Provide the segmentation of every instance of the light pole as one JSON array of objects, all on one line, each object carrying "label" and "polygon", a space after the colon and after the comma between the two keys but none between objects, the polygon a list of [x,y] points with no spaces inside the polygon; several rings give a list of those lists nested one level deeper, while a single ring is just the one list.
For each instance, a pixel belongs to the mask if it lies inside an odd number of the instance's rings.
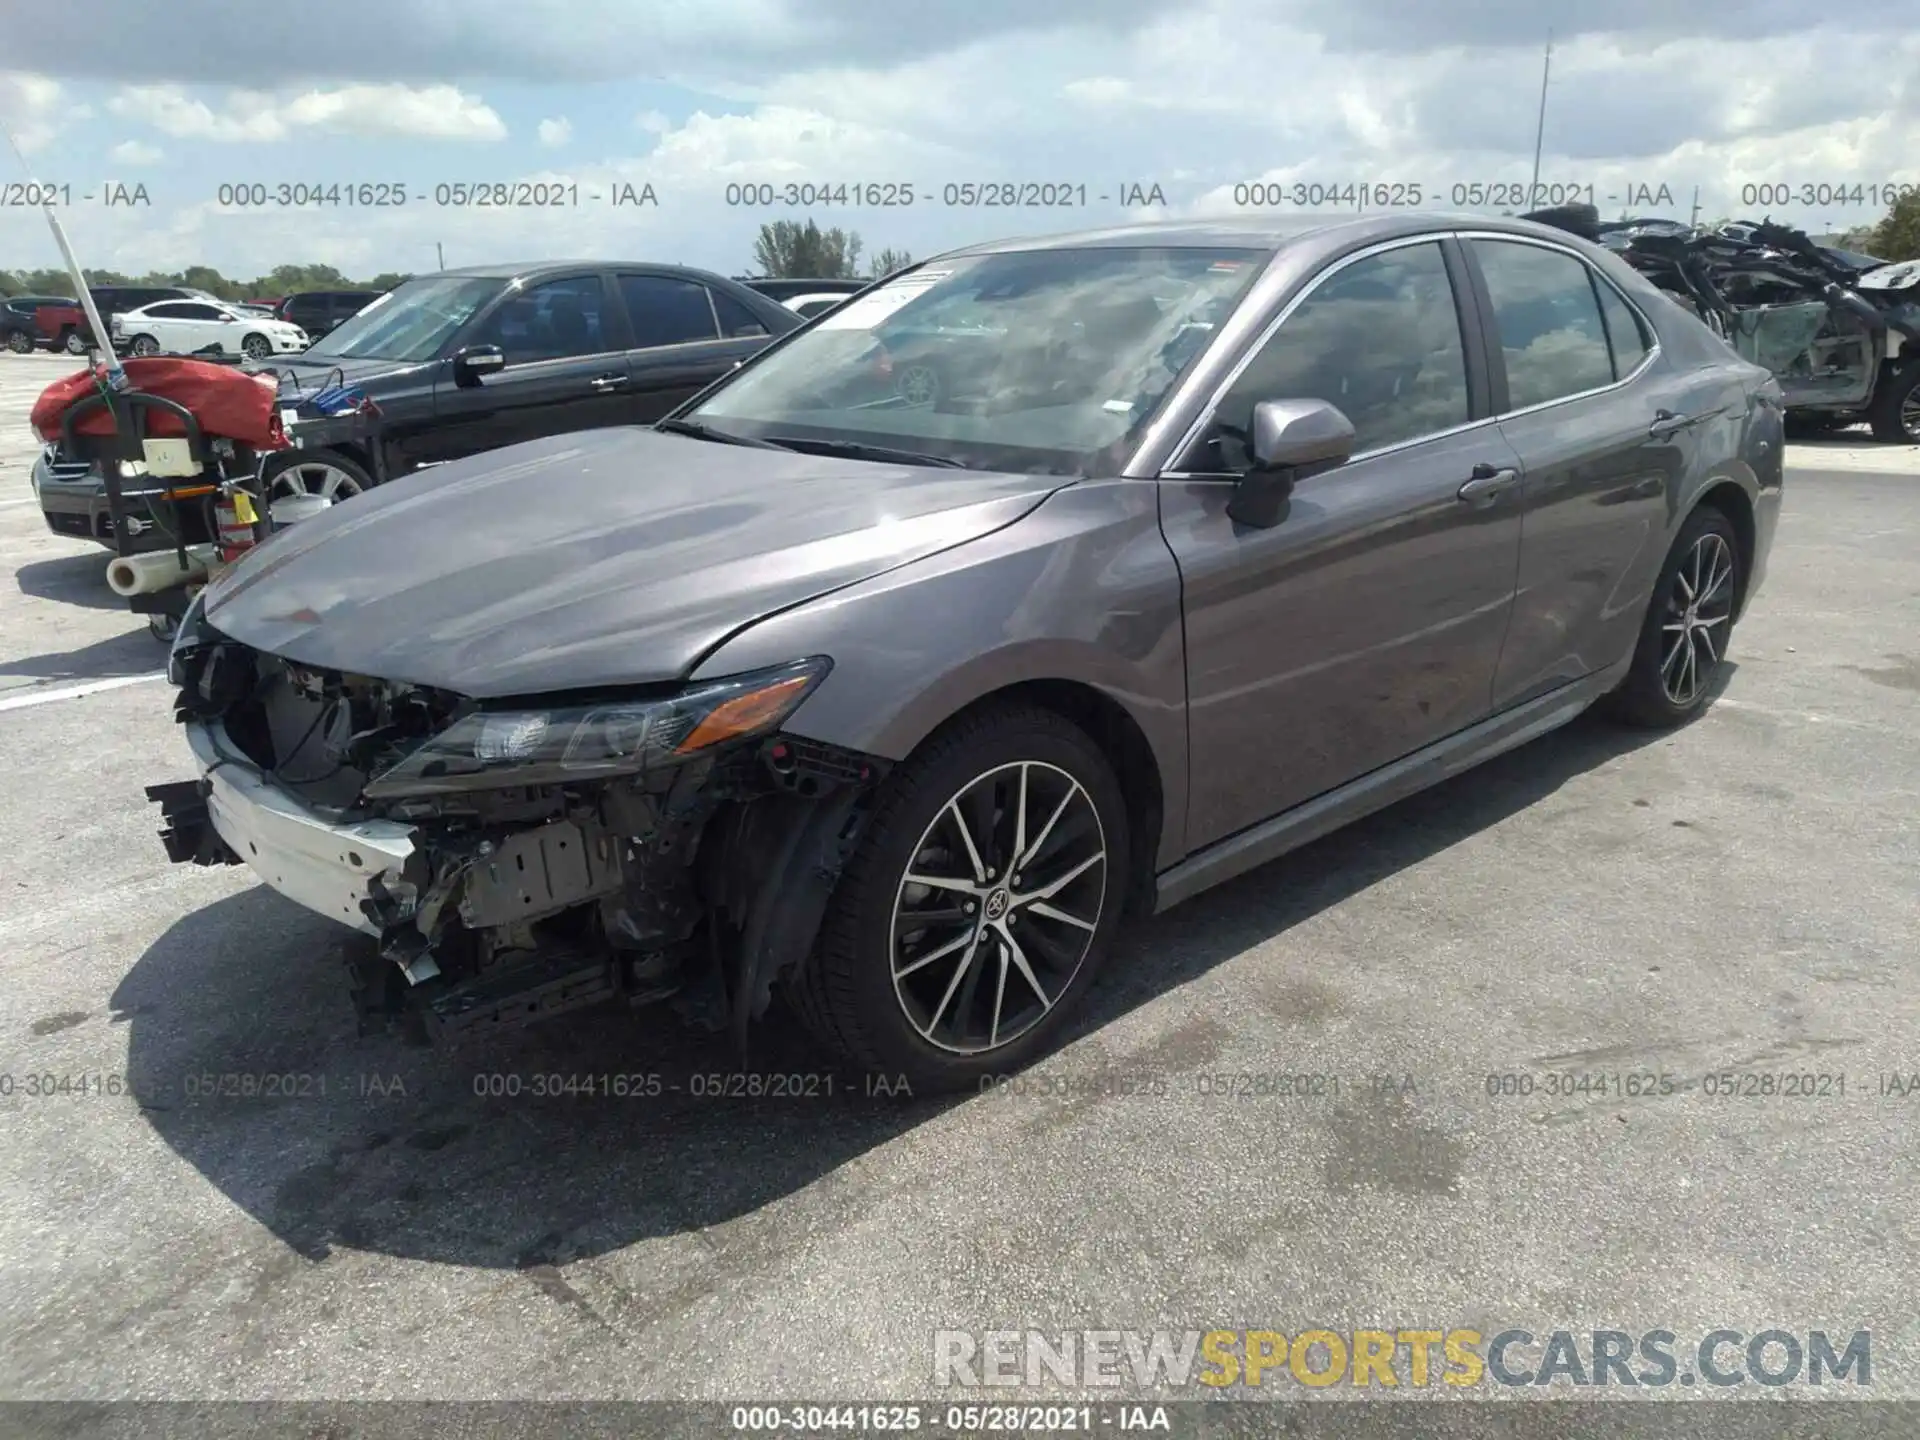
[{"label": "light pole", "polygon": [[1544,136],[1544,125],[1550,69],[1552,32],[1549,28],[1543,61],[1543,69],[1536,130],[1536,140],[1534,152],[1532,178],[1529,189],[1527,209],[1535,208],[1534,202],[1537,197]]}]

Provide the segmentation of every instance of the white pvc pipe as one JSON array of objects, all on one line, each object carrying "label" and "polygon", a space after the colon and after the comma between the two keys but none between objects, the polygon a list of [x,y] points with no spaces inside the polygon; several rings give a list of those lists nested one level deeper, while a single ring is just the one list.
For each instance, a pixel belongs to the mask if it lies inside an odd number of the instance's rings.
[{"label": "white pvc pipe", "polygon": [[175,550],[119,557],[109,563],[106,573],[107,583],[114,593],[124,598],[161,591],[205,579],[215,556],[215,547],[208,545],[187,547],[188,568],[182,571]]}]

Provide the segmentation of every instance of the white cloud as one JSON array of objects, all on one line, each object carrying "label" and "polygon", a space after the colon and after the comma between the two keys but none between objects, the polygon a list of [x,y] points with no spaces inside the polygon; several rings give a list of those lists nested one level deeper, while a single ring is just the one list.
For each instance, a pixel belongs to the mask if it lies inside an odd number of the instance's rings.
[{"label": "white cloud", "polygon": [[177,138],[219,142],[276,143],[308,130],[361,136],[490,141],[504,139],[508,130],[498,114],[480,100],[451,85],[360,84],[306,92],[229,91],[217,109],[180,85],[126,86],[108,103],[112,114],[152,127]]},{"label": "white cloud", "polygon": [[128,140],[113,146],[109,152],[110,158],[121,165],[132,166],[145,166],[155,164],[164,158],[163,152],[157,147],[138,140]]},{"label": "white cloud", "polygon": [[45,151],[67,125],[90,117],[90,109],[73,98],[73,92],[51,77],[33,73],[0,71],[0,120],[23,155],[30,156]]},{"label": "white cloud", "polygon": [[[578,183],[578,207],[455,211],[414,203],[391,212],[261,214],[236,227],[212,210],[160,201],[147,220],[90,215],[123,270],[202,260],[249,274],[291,259],[322,259],[354,274],[431,267],[435,239],[449,244],[448,264],[563,253],[672,259],[729,270],[745,266],[760,223],[805,215],[858,230],[870,252],[891,244],[924,255],[979,239],[1151,218],[1097,197],[1157,182],[1178,215],[1233,209],[1234,182],[1420,182],[1428,204],[1452,209],[1451,183],[1528,178],[1541,58],[1526,0],[1434,0],[1417,22],[1454,38],[1424,47],[1331,15],[1345,4],[1370,24],[1401,0],[1113,0],[1114,23],[1096,30],[1033,19],[1087,13],[1090,0],[1063,0],[1058,11],[1020,0],[925,1],[925,43],[912,51],[859,29],[883,23],[877,0],[836,0],[830,17],[815,0],[659,0],[662,44],[622,55],[585,56],[578,28],[502,49],[496,34],[466,34],[550,0],[469,0],[464,4],[410,12],[445,45],[430,82],[385,82],[429,63],[420,33],[359,56],[368,78],[279,92],[155,83],[118,92],[114,113],[184,142],[165,146],[185,198],[210,192],[232,142],[257,141],[262,161],[303,155],[300,142],[338,132],[376,140],[340,149],[345,170],[392,155],[417,168],[418,155],[379,137],[501,139],[508,128],[470,85],[506,85],[530,107],[527,138],[552,147],[547,178]],[[1570,0],[1537,0],[1558,10],[1542,180],[1592,184],[1603,210],[1630,186],[1669,186],[1672,213],[1685,219],[1697,184],[1706,216],[1742,213],[1742,184],[1920,183],[1920,37],[1865,12],[1844,27],[1797,21],[1786,0],[1736,0],[1674,12],[1666,0],[1629,0],[1580,12],[1613,32],[1577,33]],[[726,207],[724,187],[745,180],[826,184],[894,180],[921,192],[910,209]],[[944,182],[1021,178],[1087,186],[1088,205],[1044,210],[946,208],[938,195]],[[577,61],[669,83],[681,98],[647,90],[609,120],[579,84]],[[52,124],[96,84],[40,80],[31,123]],[[1776,208],[1774,217],[1823,229],[1872,222],[1882,206],[1819,211]],[[659,208],[618,209],[586,195],[618,181],[657,188]],[[42,242],[0,214],[0,256]],[[752,32],[737,48],[693,42],[715,26]],[[189,73],[180,59],[138,71],[157,80]],[[27,108],[0,76],[0,107]],[[589,14],[610,13],[615,0],[579,0]],[[437,174],[408,171],[430,191]]]}]

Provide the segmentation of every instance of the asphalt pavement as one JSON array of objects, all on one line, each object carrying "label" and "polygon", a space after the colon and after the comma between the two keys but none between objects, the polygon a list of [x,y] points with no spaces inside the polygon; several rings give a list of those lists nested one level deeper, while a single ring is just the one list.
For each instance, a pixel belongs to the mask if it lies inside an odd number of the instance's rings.
[{"label": "asphalt pavement", "polygon": [[[6,1398],[867,1398],[932,1396],[936,1331],[1382,1328],[1871,1333],[1874,1396],[1920,1397],[1920,1326],[1912,1302],[1920,1236],[1919,1097],[1886,1080],[1920,1073],[1920,457],[1853,438],[1796,450],[1769,580],[1735,635],[1733,673],[1709,714],[1675,734],[1640,735],[1587,719],[1129,931],[1075,1040],[1013,1088],[954,1101],[871,1094],[790,1039],[770,1038],[757,1069],[802,1078],[785,1097],[715,1095],[734,1059],[656,1012],[590,1018],[454,1059],[357,1034],[335,963],[336,931],[235,870],[170,865],[142,787],[191,774],[161,681],[162,648],[104,587],[105,551],[46,531],[28,489],[27,405],[69,362],[0,355],[0,658],[0,819],[10,840],[0,887],[0,1387]],[[615,1093],[533,1095],[546,1075],[642,1076]],[[1744,1077],[1827,1076],[1803,1096]]]}]

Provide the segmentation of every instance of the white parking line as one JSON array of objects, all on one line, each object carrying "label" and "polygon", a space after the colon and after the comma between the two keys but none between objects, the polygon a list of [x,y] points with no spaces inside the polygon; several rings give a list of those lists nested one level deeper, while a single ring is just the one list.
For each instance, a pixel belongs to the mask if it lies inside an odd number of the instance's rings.
[{"label": "white parking line", "polygon": [[27,693],[0,698],[0,711],[19,709],[60,700],[76,698],[167,678],[164,670],[140,675],[115,677],[57,689],[33,690]]}]

